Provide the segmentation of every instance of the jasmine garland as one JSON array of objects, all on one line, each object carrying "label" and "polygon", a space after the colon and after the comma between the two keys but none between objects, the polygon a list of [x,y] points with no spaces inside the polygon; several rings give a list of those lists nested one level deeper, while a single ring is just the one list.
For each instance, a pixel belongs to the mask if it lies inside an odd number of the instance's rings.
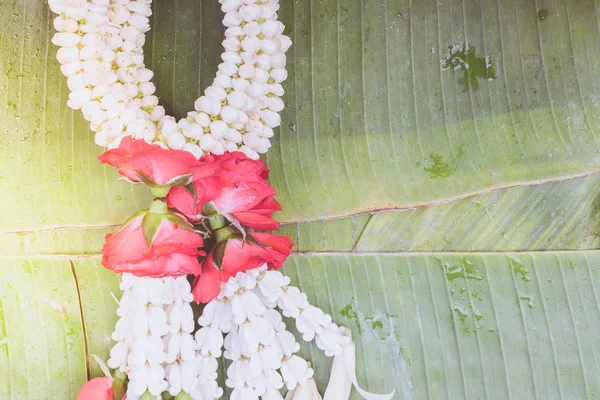
[{"label": "jasmine garland", "polygon": [[[195,103],[195,110],[179,121],[166,115],[156,96],[151,71],[144,67],[143,48],[146,33],[150,28],[151,0],[49,0],[50,7],[57,15],[53,43],[60,47],[57,56],[70,89],[69,106],[81,110],[95,134],[96,144],[110,149],[99,158],[115,168],[132,183],[148,185],[157,199],[148,209],[133,216],[119,231],[108,236],[103,252],[103,266],[123,274],[121,289],[125,292],[120,302],[109,366],[128,375],[126,399],[159,399],[166,393],[178,399],[202,400],[220,398],[224,391],[216,385],[218,356],[231,360],[225,384],[232,389],[231,400],[283,399],[279,390],[286,386],[289,400],[320,399],[309,364],[296,354],[300,347],[280,316],[292,317],[304,340],[311,341],[335,361],[325,400],[347,399],[353,384],[365,399],[389,400],[393,395],[374,395],[359,389],[354,370],[354,346],[346,329],[338,326],[322,310],[309,304],[306,295],[290,285],[289,279],[277,271],[292,249],[288,238],[247,229],[278,229],[271,215],[279,209],[274,190],[267,182],[268,170],[257,158],[269,149],[273,130],[281,123],[279,113],[284,107],[282,82],[287,78],[285,53],[292,43],[277,18],[278,0],[220,0],[226,28],[222,60],[213,83]],[[119,390],[109,390],[113,380],[109,373],[86,384],[78,398],[88,400],[122,398]],[[196,330],[190,301],[207,302]],[[185,274],[197,276],[191,288]]]}]

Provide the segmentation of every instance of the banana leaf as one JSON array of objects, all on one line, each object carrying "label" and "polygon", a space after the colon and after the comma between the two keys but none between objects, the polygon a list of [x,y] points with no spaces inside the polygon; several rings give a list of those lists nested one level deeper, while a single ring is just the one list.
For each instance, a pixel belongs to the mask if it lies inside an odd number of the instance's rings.
[{"label": "banana leaf", "polygon": [[[597,250],[600,238],[600,5],[592,0],[559,1],[555,0],[281,0],[280,17],[295,45],[288,51],[288,75],[282,123],[265,158],[282,207],[282,231],[295,239],[296,251],[283,268],[311,300],[352,331],[357,347],[359,381],[367,390],[383,392],[396,389],[396,399],[586,399],[600,396],[600,348],[595,337],[600,325],[600,254]],[[2,0],[0,8],[0,340],[0,399],[73,399],[87,378],[103,375],[91,356],[108,357],[119,292],[117,276],[101,268],[99,254],[104,236],[152,199],[147,189],[118,180],[116,172],[97,163],[100,151],[80,113],[67,109],[68,88],[55,57],[57,49],[51,44],[53,16],[45,0]],[[153,69],[159,97],[171,115],[183,117],[216,73],[223,35],[222,16],[217,0],[155,0],[145,48],[147,65]],[[312,361],[320,389],[326,386],[330,363],[313,345],[305,344],[300,353]]]}]

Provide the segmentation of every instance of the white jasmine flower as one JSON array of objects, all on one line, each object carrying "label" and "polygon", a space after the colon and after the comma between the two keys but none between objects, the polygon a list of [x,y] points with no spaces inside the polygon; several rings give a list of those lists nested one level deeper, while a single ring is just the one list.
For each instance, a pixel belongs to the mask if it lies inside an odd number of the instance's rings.
[{"label": "white jasmine flower", "polygon": [[78,31],[79,29],[79,23],[76,21],[72,19],[64,19],[61,17],[57,17],[56,19],[55,17],[53,24],[56,30],[60,32],[74,33]]},{"label": "white jasmine flower", "polygon": [[284,400],[284,399],[279,390],[275,389],[269,389],[261,396],[261,400]]},{"label": "white jasmine flower", "polygon": [[[67,63],[63,63],[61,66],[61,71],[64,76],[69,77],[81,71],[82,69],[81,63],[76,61],[76,62]],[[61,59],[57,60],[62,63]]]},{"label": "white jasmine flower", "polygon": [[232,81],[231,76],[230,76],[223,74],[218,74],[215,79],[213,83],[214,86],[220,87],[225,89],[233,87],[232,86]]},{"label": "white jasmine flower", "polygon": [[265,103],[270,110],[275,112],[279,112],[283,110],[285,106],[285,105],[282,99],[278,97],[268,97],[265,99]]},{"label": "white jasmine flower", "polygon": [[270,74],[271,78],[277,83],[281,83],[287,79],[287,72],[285,69],[281,68],[276,68],[272,70],[271,69]]},{"label": "white jasmine flower", "polygon": [[281,373],[286,387],[290,390],[294,390],[298,384],[302,385],[306,385],[308,381],[314,374],[314,370],[308,366],[308,363],[303,359],[295,355],[282,362]]},{"label": "white jasmine flower", "polygon": [[261,25],[259,24],[254,20],[252,20],[252,21],[246,24],[243,28],[243,30],[246,35],[255,36],[259,35],[261,32]]},{"label": "white jasmine flower", "polygon": [[236,11],[240,8],[242,4],[242,0],[224,0],[226,1],[222,1],[222,3],[221,10],[225,13],[227,13],[231,11]]},{"label": "white jasmine flower", "polygon": [[267,344],[272,340],[275,335],[275,332],[272,326],[263,318],[255,318],[254,320],[240,324],[239,327],[239,336],[245,342],[249,352],[252,353],[258,351],[259,345]]},{"label": "white jasmine flower", "polygon": [[216,138],[222,138],[225,132],[228,128],[228,124],[226,122],[218,120],[219,121],[213,121],[210,125],[210,131],[215,137]]},{"label": "white jasmine flower", "polygon": [[260,7],[260,17],[266,20],[270,20],[275,18],[276,17],[276,13],[279,7],[278,3],[272,2],[268,2],[270,3],[264,4]]},{"label": "white jasmine flower", "polygon": [[281,118],[279,114],[270,110],[266,109],[262,110],[260,116],[261,116],[261,120],[264,121],[265,125],[266,125],[272,128],[278,127],[281,123]]},{"label": "white jasmine flower", "polygon": [[157,107],[154,107],[150,115],[151,120],[155,122],[160,121],[165,115],[165,111],[164,107],[160,106],[155,106]]},{"label": "white jasmine flower", "polygon": [[186,143],[183,148],[183,150],[187,151],[194,155],[196,159],[200,159],[204,154],[204,152],[198,145],[190,143]]},{"label": "white jasmine flower", "polygon": [[263,70],[267,71],[271,69],[271,58],[273,57],[265,54],[262,54],[257,57],[256,61],[257,67]]},{"label": "white jasmine flower", "polygon": [[203,128],[198,124],[196,123],[192,123],[188,128],[183,131],[184,135],[192,139],[198,140],[203,136],[204,132]]},{"label": "white jasmine flower", "polygon": [[91,101],[91,95],[92,93],[90,89],[80,89],[70,93],[68,102],[68,106],[76,110],[80,109],[87,103]]},{"label": "white jasmine flower", "polygon": [[52,39],[52,43],[58,46],[65,47],[76,47],[81,41],[81,36],[74,33],[68,33],[56,33]]},{"label": "white jasmine flower", "polygon": [[228,141],[226,145],[226,151],[229,152],[233,152],[238,151],[238,146],[236,142],[234,142]]},{"label": "white jasmine flower", "polygon": [[255,72],[255,67],[251,64],[244,64],[239,67],[238,72],[239,76],[242,78],[246,79],[250,79],[254,78],[256,71]]},{"label": "white jasmine flower", "polygon": [[222,60],[226,63],[240,64],[243,62],[242,58],[238,52],[232,51],[227,51],[221,54],[221,56]]},{"label": "white jasmine flower", "polygon": [[224,18],[223,20],[223,24],[227,27],[236,26],[241,24],[243,20],[239,12],[237,11],[231,11],[226,13]]},{"label": "white jasmine flower", "polygon": [[316,384],[313,378],[311,378],[304,384],[299,384],[294,390],[290,390],[286,396],[285,400],[323,400],[317,389]]},{"label": "white jasmine flower", "polygon": [[128,22],[130,25],[141,31],[146,31],[150,29],[149,20],[146,16],[133,14],[129,17]]},{"label": "white jasmine flower", "polygon": [[226,37],[237,37],[244,36],[245,34],[244,29],[240,26],[233,26],[226,29],[225,34]]},{"label": "white jasmine flower", "polygon": [[240,111],[230,106],[224,106],[221,111],[221,117],[224,122],[230,125],[235,123],[239,121]]},{"label": "white jasmine flower", "polygon": [[221,357],[221,348],[223,345],[223,337],[222,333],[218,328],[211,325],[202,328],[196,332],[195,337],[197,344],[198,349],[201,355],[207,356],[211,355],[215,357]]},{"label": "white jasmine flower", "polygon": [[273,94],[273,95],[281,97],[284,93],[284,90],[281,84],[277,83],[273,84],[271,84],[267,85],[268,91],[268,92]]},{"label": "white jasmine flower", "polygon": [[205,95],[211,97],[213,97],[221,101],[227,98],[227,92],[222,88],[215,86],[209,86],[205,91]]},{"label": "white jasmine flower", "polygon": [[231,142],[238,143],[242,141],[242,135],[238,130],[230,128],[228,128],[225,132],[224,138]]},{"label": "white jasmine flower", "polygon": [[203,112],[198,112],[196,117],[195,118],[196,122],[202,127],[204,128],[208,127],[211,123],[211,119],[210,119],[209,115]]},{"label": "white jasmine flower", "polygon": [[241,146],[238,150],[243,153],[248,157],[255,160],[259,159],[259,154],[254,150],[246,146]]},{"label": "white jasmine flower", "polygon": [[292,43],[291,39],[288,37],[284,35],[278,35],[277,39],[279,43],[279,51],[283,53],[287,52],[287,50],[291,47]]},{"label": "white jasmine flower", "polygon": [[263,315],[266,309],[256,294],[251,291],[241,288],[237,294],[231,298],[232,309],[235,323],[239,325],[248,320],[252,321],[258,316]]},{"label": "white jasmine flower", "polygon": [[235,108],[239,110],[244,110],[247,108],[248,104],[248,96],[246,93],[238,91],[233,91],[227,95],[227,100],[230,106]]},{"label": "white jasmine flower", "polygon": [[257,83],[259,83],[263,85],[267,83],[270,77],[269,73],[267,71],[260,69],[255,70],[255,75],[253,81]]},{"label": "white jasmine flower", "polygon": [[283,33],[285,27],[284,26],[280,21],[271,20],[264,22],[261,26],[261,31],[265,37],[270,38],[272,38]]},{"label": "white jasmine flower", "polygon": [[277,54],[271,56],[270,60],[271,62],[271,66],[274,68],[284,68],[286,65],[286,58],[285,54],[281,53],[277,53]]},{"label": "white jasmine flower", "polygon": [[181,150],[185,144],[186,140],[183,134],[177,131],[176,132],[172,132],[167,138],[167,142],[168,146],[172,149]]},{"label": "white jasmine flower", "polygon": [[79,54],[79,49],[75,48],[63,48],[65,47],[61,48],[57,51],[57,60],[62,64],[74,63],[80,61]]},{"label": "white jasmine flower", "polygon": [[272,39],[266,38],[260,41],[260,48],[264,53],[268,55],[272,55],[276,54],[279,49],[278,48],[278,43],[274,40]]},{"label": "white jasmine flower", "polygon": [[230,51],[235,51],[235,52],[239,51],[241,47],[241,42],[236,38],[238,37],[230,37],[225,40],[222,43],[225,50]]},{"label": "white jasmine flower", "polygon": [[210,115],[218,115],[221,110],[221,103],[218,99],[207,96],[202,96],[195,102],[195,107],[198,112],[202,111]]},{"label": "white jasmine flower", "polygon": [[235,91],[244,92],[246,91],[251,84],[248,80],[239,78],[237,78],[232,80],[232,86]]},{"label": "white jasmine flower", "polygon": [[254,5],[245,5],[241,7],[239,11],[239,15],[242,19],[242,20],[246,22],[250,22],[254,21],[258,19],[260,14],[260,8],[257,6],[253,4]]},{"label": "white jasmine flower", "polygon": [[256,37],[248,36],[247,36],[241,41],[241,46],[246,52],[255,53],[260,49],[261,49],[261,45],[262,41]]},{"label": "white jasmine flower", "polygon": [[218,143],[216,140],[212,135],[208,134],[204,134],[200,139],[199,144],[202,150],[206,151],[207,152],[211,151],[216,148]]}]

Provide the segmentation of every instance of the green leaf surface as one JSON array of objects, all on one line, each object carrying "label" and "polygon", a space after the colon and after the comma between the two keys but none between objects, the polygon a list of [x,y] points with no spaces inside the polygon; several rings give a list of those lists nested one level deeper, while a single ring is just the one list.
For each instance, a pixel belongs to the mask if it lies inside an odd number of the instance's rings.
[{"label": "green leaf surface", "polygon": [[[86,328],[87,349],[89,354],[94,354],[98,356],[104,361],[108,360],[110,350],[114,344],[110,338],[118,318],[116,311],[118,305],[117,300],[121,298],[122,293],[119,287],[120,277],[112,272],[102,267],[99,257],[89,257],[72,260],[78,284],[83,318]],[[92,377],[105,376],[95,360],[90,360],[89,365]]]},{"label": "green leaf surface", "polygon": [[[317,253],[293,256],[283,269],[300,288],[308,293],[310,300],[332,315],[337,323],[350,327],[357,345],[358,373],[363,386],[371,390],[398,390],[398,398],[475,399],[483,398],[522,399],[594,398],[600,394],[598,346],[596,332],[600,319],[598,297],[600,251],[580,252],[488,253],[371,254],[359,255]],[[109,337],[116,318],[116,304],[109,294],[118,289],[118,278],[114,275],[102,270],[97,259],[74,260],[90,351],[106,360],[110,347]],[[312,360],[320,388],[326,384],[331,360],[323,356],[314,345],[303,345],[302,355]],[[100,371],[94,367],[92,376],[100,376]],[[16,272],[27,269],[21,264]]]},{"label": "green leaf surface", "polygon": [[[273,171],[272,179],[283,205],[282,221],[305,221],[369,211],[406,208],[514,186],[568,178],[598,172],[599,125],[600,109],[597,99],[600,58],[597,4],[592,0],[547,2],[500,0],[418,0],[318,1],[281,1],[281,16],[294,43],[288,55],[290,70],[283,122],[275,145],[266,157]],[[473,68],[443,69],[447,57],[466,58],[472,50]],[[496,70],[493,80],[481,78],[481,64],[487,62]],[[542,6],[549,12],[544,20],[538,20],[537,13]]]},{"label": "green leaf surface", "polygon": [[141,186],[135,187],[125,181],[117,181],[118,174],[112,168],[100,165],[96,157],[101,153],[80,112],[75,112],[67,108],[68,89],[65,78],[61,75],[56,57],[57,48],[49,42],[55,31],[52,24],[53,16],[44,0],[7,0],[0,3],[0,116],[0,232],[31,231],[47,228],[104,226],[118,224],[134,212],[148,205],[150,201],[149,191]]},{"label": "green leaf surface", "polygon": [[[333,315],[336,322],[352,328],[357,347],[357,371],[361,384],[367,389],[383,392],[397,389],[397,399],[588,399],[600,397],[600,358],[597,337],[600,315],[598,297],[600,252],[583,252],[412,254],[370,254],[366,255],[326,254],[297,255],[288,262],[285,271],[309,296],[309,300]],[[330,362],[313,346],[303,346],[303,354],[312,360],[321,388],[328,379]]]},{"label": "green leaf surface", "polygon": [[[600,397],[600,350],[595,336],[600,326],[599,279],[599,248],[600,131],[600,5],[595,0],[446,0],[281,0],[280,16],[294,42],[289,54],[283,122],[266,157],[282,209],[283,233],[292,236],[298,252],[283,267],[314,303],[333,315],[336,322],[350,327],[358,344],[358,380],[370,391],[398,390],[397,399],[588,399]],[[73,399],[86,378],[102,375],[89,353],[107,360],[117,304],[110,294],[120,297],[117,276],[101,267],[98,255],[106,236],[129,216],[150,205],[152,198],[145,188],[117,180],[118,174],[95,159],[101,152],[80,113],[66,108],[68,89],[55,60],[56,48],[50,44],[53,17],[45,0],[8,0],[0,2],[0,215],[0,372],[0,399]],[[155,0],[151,31],[146,40],[146,64],[154,70],[160,100],[170,114],[182,117],[212,80],[221,54],[222,16],[217,0]],[[313,345],[304,345],[301,354],[312,361],[320,388],[326,385],[330,362]]]},{"label": "green leaf surface", "polygon": [[295,250],[302,252],[325,251],[389,252],[406,251],[412,252],[427,251],[494,251],[595,249],[600,247],[600,175],[532,186],[517,187],[438,204],[430,204],[407,210],[362,215],[340,219],[283,225],[281,232],[292,237],[296,245]]},{"label": "green leaf surface", "polygon": [[0,372],[0,399],[75,399],[77,393],[87,378],[87,362],[84,330],[80,309],[77,284],[69,260],[8,258],[0,257]]}]

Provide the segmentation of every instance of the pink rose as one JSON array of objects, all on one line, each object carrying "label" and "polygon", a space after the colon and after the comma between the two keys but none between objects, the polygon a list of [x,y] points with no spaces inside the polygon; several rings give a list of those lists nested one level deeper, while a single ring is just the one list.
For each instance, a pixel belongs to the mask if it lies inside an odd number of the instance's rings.
[{"label": "pink rose", "polygon": [[[232,238],[216,245],[216,249],[208,255],[202,267],[202,272],[194,281],[193,293],[195,301],[199,303],[207,303],[219,295],[221,282],[225,282],[239,272],[244,272],[261,266],[266,263],[269,269],[279,269],[292,251],[293,245],[290,238],[286,236],[281,236],[264,233],[249,233],[245,244],[242,239]],[[216,260],[218,253],[222,253],[222,260]],[[224,245],[224,249],[217,248]]]},{"label": "pink rose", "polygon": [[135,183],[143,182],[152,186],[164,186],[185,185],[191,180],[191,176],[201,170],[205,170],[205,174],[212,174],[216,165],[212,156],[206,155],[198,160],[188,151],[163,149],[160,145],[149,144],[142,140],[134,140],[128,136],[123,139],[118,148],[106,151],[98,157],[101,163],[110,165],[117,168],[120,174]]},{"label": "pink rose", "polygon": [[81,388],[76,400],[113,400],[114,398],[112,388],[112,379],[109,377],[101,377],[90,380]]},{"label": "pink rose", "polygon": [[261,160],[251,160],[242,153],[237,152],[215,157],[216,162],[220,164],[218,175],[198,179],[194,175],[193,186],[193,192],[184,187],[175,187],[171,189],[167,197],[169,206],[180,211],[191,221],[197,222],[203,219],[202,211],[206,203],[212,202],[210,208],[230,219],[234,216],[241,224],[251,228],[265,230],[277,230],[280,224],[272,218],[273,213],[281,209],[280,205],[273,197],[276,193],[274,189],[266,180],[269,171]]},{"label": "pink rose", "polygon": [[141,213],[135,217],[117,232],[106,236],[106,243],[102,250],[103,255],[102,262],[103,266],[118,273],[129,273],[139,276],[157,277],[176,276],[201,273],[201,267],[197,259],[205,253],[199,249],[203,246],[203,239],[197,232],[191,231],[192,227],[183,217],[167,211],[166,204],[160,201],[155,201],[150,210]]}]

